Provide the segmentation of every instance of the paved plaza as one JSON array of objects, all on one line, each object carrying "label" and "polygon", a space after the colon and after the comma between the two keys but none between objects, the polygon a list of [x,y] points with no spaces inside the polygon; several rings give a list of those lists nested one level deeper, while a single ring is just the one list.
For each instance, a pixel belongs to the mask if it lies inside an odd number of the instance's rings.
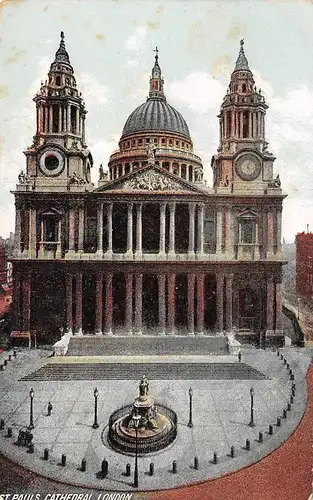
[{"label": "paved plaza", "polygon": [[[176,441],[168,448],[155,454],[139,458],[140,489],[152,490],[172,487],[217,477],[255,462],[271,452],[289,437],[301,419],[305,408],[307,393],[305,375],[311,359],[311,352],[304,349],[285,348],[281,351],[295,374],[296,394],[286,418],[281,418],[281,426],[277,427],[277,417],[281,417],[290,399],[291,387],[289,372],[276,352],[248,348],[242,350],[242,362],[262,374],[264,378],[205,380],[184,378],[179,380],[151,380],[150,389],[156,401],[174,409],[178,418],[178,433]],[[30,376],[47,365],[61,365],[63,360],[68,364],[92,364],[93,360],[100,364],[121,364],[126,368],[131,359],[106,357],[100,358],[68,357],[64,359],[49,357],[47,351],[20,351],[16,359],[12,359],[1,373],[1,394],[0,416],[5,422],[5,427],[0,433],[0,451],[10,459],[36,472],[58,480],[95,489],[132,490],[132,477],[125,477],[126,464],[130,462],[133,474],[134,457],[116,453],[109,447],[106,439],[109,416],[115,410],[132,402],[138,394],[138,382],[126,374],[124,379],[76,380],[64,381],[56,380],[30,381],[21,379]],[[179,363],[193,364],[231,363],[239,365],[235,356],[193,356],[192,360],[184,356],[160,357],[146,357],[131,358],[132,363],[142,363],[142,374],[149,374],[146,363]],[[30,399],[29,392],[32,387],[34,391],[34,454],[13,444],[21,428],[25,429],[29,422]],[[250,386],[255,389],[255,427],[249,427],[250,411]],[[94,409],[94,397],[93,392],[95,387],[99,389],[98,408],[99,429],[93,429]],[[188,388],[193,387],[193,427],[188,429],[189,407]],[[100,479],[99,474],[103,458],[109,462],[109,470],[106,479]],[[52,416],[47,417],[47,405],[50,400],[53,406]],[[88,465],[85,473],[79,470],[83,457]],[[171,472],[173,459],[177,461],[177,475]],[[149,464],[154,463],[155,472],[153,476],[149,476]],[[49,449],[49,460],[43,460],[44,448]],[[66,467],[60,465],[62,453],[66,455]],[[7,437],[7,427],[13,428],[13,438]],[[235,448],[235,458],[229,457],[231,445]],[[199,461],[199,470],[193,467],[196,455]],[[251,449],[245,450],[246,439],[250,439]],[[263,433],[263,443],[258,442],[259,431]],[[218,463],[213,463],[213,452],[217,453]],[[268,434],[269,424],[273,425],[273,435]]]}]

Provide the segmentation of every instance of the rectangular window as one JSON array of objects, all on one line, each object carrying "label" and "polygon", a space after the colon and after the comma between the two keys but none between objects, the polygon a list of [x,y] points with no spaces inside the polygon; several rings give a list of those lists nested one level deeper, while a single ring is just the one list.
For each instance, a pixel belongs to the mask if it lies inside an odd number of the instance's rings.
[{"label": "rectangular window", "polygon": [[245,220],[240,222],[240,243],[245,244],[252,244],[254,243],[255,235],[254,236],[255,222],[252,220]]},{"label": "rectangular window", "polygon": [[44,226],[45,228],[45,233],[44,237],[46,242],[56,242],[57,240],[57,226],[56,221],[54,217],[50,216],[46,217]]}]

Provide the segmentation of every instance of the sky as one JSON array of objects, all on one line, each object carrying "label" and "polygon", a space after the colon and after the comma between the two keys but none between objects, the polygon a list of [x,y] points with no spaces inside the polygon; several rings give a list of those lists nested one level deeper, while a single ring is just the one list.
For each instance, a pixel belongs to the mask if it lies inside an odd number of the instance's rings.
[{"label": "sky", "polygon": [[111,153],[117,148],[124,124],[130,113],[145,100],[148,94],[149,78],[154,61],[154,47],[158,46],[160,64],[165,81],[165,92],[169,103],[182,113],[187,122],[194,144],[195,151],[203,160],[205,179],[212,185],[210,161],[218,146],[218,113],[238,54],[240,38],[245,39],[245,52],[257,86],[261,88],[269,106],[266,124],[266,138],[269,143],[269,149],[277,158],[274,164],[274,176],[279,172],[283,190],[288,196],[284,202],[283,219],[283,235],[287,242],[293,242],[296,233],[313,226],[313,3],[309,1],[192,0],[186,1],[156,0],[0,0],[0,236],[7,237],[14,228],[14,198],[10,191],[14,190],[18,174],[26,165],[23,151],[31,145],[35,129],[35,103],[31,100],[39,88],[41,80],[45,80],[59,43],[60,31],[65,31],[65,42],[75,74],[78,88],[82,92],[88,112],[86,123],[88,146],[94,158],[92,181],[97,183],[99,164],[107,165]]}]

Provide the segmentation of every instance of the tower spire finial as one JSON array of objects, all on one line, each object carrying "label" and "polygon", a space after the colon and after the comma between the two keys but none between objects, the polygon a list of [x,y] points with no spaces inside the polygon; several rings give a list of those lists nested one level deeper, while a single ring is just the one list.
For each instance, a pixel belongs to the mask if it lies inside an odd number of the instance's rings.
[{"label": "tower spire finial", "polygon": [[158,63],[158,47],[156,46],[155,50],[154,48],[155,56],[155,62]]},{"label": "tower spire finial", "polygon": [[70,64],[70,62],[68,54],[66,50],[65,43],[64,39],[65,39],[64,33],[62,30],[60,33],[60,44],[55,57],[55,61],[60,62],[65,62],[69,64]]},{"label": "tower spire finial", "polygon": [[241,39],[240,42],[240,48],[238,57],[236,62],[235,69],[236,70],[249,70],[248,60],[247,59],[245,55],[244,48],[244,39]]}]

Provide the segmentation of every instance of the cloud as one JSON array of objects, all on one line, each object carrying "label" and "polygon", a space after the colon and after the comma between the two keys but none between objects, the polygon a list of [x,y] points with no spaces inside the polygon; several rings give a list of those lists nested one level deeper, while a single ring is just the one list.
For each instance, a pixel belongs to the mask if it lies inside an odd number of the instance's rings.
[{"label": "cloud", "polygon": [[299,85],[299,86],[286,92],[285,98],[274,98],[271,105],[271,110],[284,114],[287,118],[290,117],[293,119],[300,120],[312,118],[313,112],[313,91],[309,89],[306,85]]},{"label": "cloud", "polygon": [[86,106],[91,109],[99,105],[103,105],[107,103],[108,99],[109,88],[98,81],[95,76],[89,73],[82,73],[77,75],[78,88],[82,93],[83,98],[86,102]]},{"label": "cloud", "polygon": [[203,72],[194,72],[186,76],[184,80],[167,84],[167,94],[170,98],[181,101],[188,105],[193,112],[202,114],[207,112],[209,110],[214,110],[218,111],[225,93],[224,85],[207,73]]},{"label": "cloud", "polygon": [[141,26],[136,29],[134,33],[126,39],[125,48],[129,51],[139,51],[143,49],[144,47],[144,42],[148,34],[148,30],[147,26]]}]

